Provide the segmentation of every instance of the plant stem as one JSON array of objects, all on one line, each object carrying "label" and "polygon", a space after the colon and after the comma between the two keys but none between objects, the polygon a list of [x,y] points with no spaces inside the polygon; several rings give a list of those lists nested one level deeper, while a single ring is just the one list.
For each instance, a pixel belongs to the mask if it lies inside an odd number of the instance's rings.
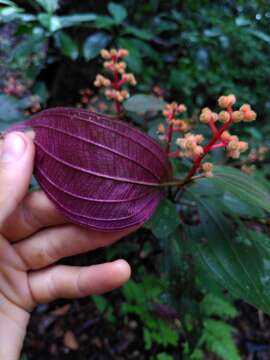
[{"label": "plant stem", "polygon": [[170,124],[168,130],[167,137],[167,141],[166,152],[168,155],[170,151],[171,141],[172,143],[173,129],[173,124]]},{"label": "plant stem", "polygon": [[[209,153],[209,151],[213,149],[213,147],[216,143],[216,142],[220,140],[220,138],[224,131],[225,131],[229,128],[232,123],[232,116],[229,121],[223,124],[223,125],[218,131],[216,128],[217,132],[215,130],[212,138],[209,142],[203,149],[203,154],[199,156],[193,160],[194,164],[190,170],[186,178],[187,179],[188,179],[192,178],[200,167],[201,166],[201,162],[205,156]],[[230,114],[231,116],[231,112],[230,110]]]}]

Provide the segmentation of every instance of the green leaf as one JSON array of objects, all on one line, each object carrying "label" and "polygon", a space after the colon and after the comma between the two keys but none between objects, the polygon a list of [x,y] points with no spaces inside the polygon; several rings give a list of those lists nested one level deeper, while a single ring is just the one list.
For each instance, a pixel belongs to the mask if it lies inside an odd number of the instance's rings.
[{"label": "green leaf", "polygon": [[267,34],[261,31],[254,29],[248,28],[246,31],[250,33],[256,37],[257,38],[264,41],[265,42],[270,45],[270,35]]},{"label": "green leaf", "polygon": [[94,295],[92,296],[91,297],[91,298],[95,304],[97,308],[100,313],[104,313],[104,312],[106,309],[108,305],[108,303],[104,296],[100,295]]},{"label": "green leaf", "polygon": [[255,239],[250,237],[250,233],[245,231],[243,226],[239,225],[245,241],[241,241],[236,237],[237,233],[234,224],[228,221],[220,209],[216,206],[215,202],[207,199],[202,199],[193,193],[189,194],[197,201],[200,216],[201,224],[197,226],[192,226],[186,227],[187,235],[190,239],[193,254],[198,270],[206,273],[216,281],[224,288],[229,290],[235,298],[240,298],[266,312],[270,314],[270,265],[270,253],[265,251],[261,243]]},{"label": "green leaf", "polygon": [[7,5],[8,6],[17,7],[17,3],[16,5],[13,1],[7,0],[0,0],[0,5]]},{"label": "green leaf", "polygon": [[78,58],[79,52],[77,44],[76,44],[68,34],[62,31],[60,31],[55,34],[56,46],[59,47],[63,55],[64,55],[68,57],[73,60],[75,60]]},{"label": "green leaf", "polygon": [[108,6],[108,9],[110,13],[113,17],[114,18],[116,23],[119,24],[121,24],[123,20],[124,21],[127,16],[127,12],[125,8],[121,5],[113,2],[110,2]]},{"label": "green leaf", "polygon": [[4,19],[2,20],[10,21],[8,20],[13,20],[13,18],[16,18],[16,14],[17,15],[24,10],[22,10],[19,8],[18,7],[10,6],[12,7],[8,7],[0,8],[0,16]]},{"label": "green leaf", "polygon": [[223,204],[224,204],[226,208],[226,212],[230,213],[234,213],[234,214],[242,217],[251,218],[262,218],[265,216],[265,212],[260,208],[239,200],[239,199],[230,193],[226,192],[223,197]]},{"label": "green leaf", "polygon": [[270,194],[261,183],[257,181],[252,177],[245,174],[241,171],[231,167],[226,166],[216,166],[214,169],[214,177],[210,180],[212,181],[226,192],[228,192],[232,194],[241,201],[248,204],[265,210],[270,212]]},{"label": "green leaf", "polygon": [[58,0],[36,0],[37,3],[47,12],[51,14],[55,12],[59,7]]},{"label": "green leaf", "polygon": [[109,16],[103,16],[101,15],[96,17],[96,26],[99,28],[109,29],[116,25],[115,19]]},{"label": "green leaf", "polygon": [[84,14],[76,13],[78,14],[63,16],[58,16],[59,22],[60,20],[61,28],[71,27],[74,26],[78,26],[82,24],[83,23],[90,23],[96,20],[97,16],[97,15],[93,13],[88,13]]},{"label": "green leaf", "polygon": [[157,355],[155,359],[156,360],[172,360],[175,358],[171,357],[173,356],[167,353],[163,352],[158,354]]},{"label": "green leaf", "polygon": [[175,206],[172,202],[168,200],[163,200],[160,204],[156,211],[149,221],[145,225],[145,227],[151,230],[155,236],[159,239],[163,239],[167,237],[174,232],[177,227],[180,223],[180,218]]},{"label": "green leaf", "polygon": [[88,61],[96,57],[100,52],[100,50],[106,47],[111,39],[111,36],[105,33],[101,32],[97,32],[89,36],[86,40],[83,47],[83,52],[84,58]]},{"label": "green leaf", "polygon": [[117,45],[119,48],[123,48],[128,50],[129,51],[129,55],[125,58],[126,63],[127,62],[128,66],[133,72],[137,73],[141,73],[143,69],[142,55],[142,51],[138,46],[138,41],[137,39],[125,38],[121,37],[123,38],[118,38]]},{"label": "green leaf", "polygon": [[47,88],[44,82],[38,81],[37,81],[34,86],[32,91],[35,96],[36,94],[39,98],[41,103],[44,104],[47,100],[49,96],[49,93]]},{"label": "green leaf", "polygon": [[144,113],[148,111],[161,111],[167,103],[165,101],[157,97],[150,95],[138,94],[131,97],[127,100],[124,103],[124,108],[128,111],[140,113]]},{"label": "green leaf", "polygon": [[50,32],[52,33],[58,30],[62,27],[58,16],[44,13],[40,13],[37,17],[41,25],[45,28]]},{"label": "green leaf", "polygon": [[152,39],[152,33],[142,29],[140,29],[136,27],[128,25],[129,26],[125,26],[124,31],[125,33],[134,35],[136,37],[143,40],[148,40]]},{"label": "green leaf", "polygon": [[221,321],[210,319],[204,320],[204,331],[202,336],[201,341],[206,346],[208,350],[216,354],[225,360],[242,360],[239,353],[234,342],[232,334],[234,329],[233,327]]},{"label": "green leaf", "polygon": [[204,298],[200,305],[203,313],[204,314],[208,316],[218,316],[224,318],[235,318],[238,314],[238,313],[236,309],[229,301],[222,298],[211,293],[208,293]]},{"label": "green leaf", "polygon": [[5,94],[0,94],[0,119],[1,125],[4,125],[4,123],[8,123],[18,121],[22,118],[22,114],[21,110],[23,109],[20,102],[17,98],[11,96],[3,95]]}]

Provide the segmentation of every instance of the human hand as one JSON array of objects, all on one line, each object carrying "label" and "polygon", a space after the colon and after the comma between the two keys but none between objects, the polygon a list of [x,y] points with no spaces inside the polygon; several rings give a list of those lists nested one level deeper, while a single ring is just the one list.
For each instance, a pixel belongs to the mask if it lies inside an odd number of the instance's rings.
[{"label": "human hand", "polygon": [[59,298],[76,298],[96,294],[104,293],[120,286],[130,278],[130,266],[123,260],[119,260],[109,263],[84,267],[73,267],[53,264],[59,259],[92,250],[109,245],[128,233],[129,231],[106,233],[86,230],[67,222],[42,191],[27,193],[33,169],[34,153],[34,145],[30,137],[22,133],[13,132],[7,135],[4,141],[0,142],[0,360],[18,360],[31,310],[38,304],[52,301]]}]

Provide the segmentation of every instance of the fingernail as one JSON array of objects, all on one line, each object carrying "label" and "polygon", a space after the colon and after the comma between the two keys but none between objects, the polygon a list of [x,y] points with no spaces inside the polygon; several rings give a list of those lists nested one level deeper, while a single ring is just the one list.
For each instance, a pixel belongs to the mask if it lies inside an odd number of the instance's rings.
[{"label": "fingernail", "polygon": [[11,162],[19,160],[24,153],[26,148],[26,144],[24,139],[23,138],[23,137],[16,133],[10,133],[5,137],[4,142],[2,148],[1,158],[0,158],[2,162]]}]

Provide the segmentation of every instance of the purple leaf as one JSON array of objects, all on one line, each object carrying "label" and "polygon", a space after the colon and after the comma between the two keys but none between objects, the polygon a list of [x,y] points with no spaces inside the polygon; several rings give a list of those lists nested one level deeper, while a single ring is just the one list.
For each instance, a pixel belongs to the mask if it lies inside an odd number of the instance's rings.
[{"label": "purple leaf", "polygon": [[67,108],[55,108],[41,112],[24,123],[24,127],[31,127],[35,132],[36,157],[35,164],[35,175],[41,187],[47,195],[70,221],[94,229],[108,231],[124,229],[144,223],[153,213],[164,194],[160,184],[171,179],[172,172],[170,163],[164,151],[155,140],[134,127],[111,118],[84,110]]}]

